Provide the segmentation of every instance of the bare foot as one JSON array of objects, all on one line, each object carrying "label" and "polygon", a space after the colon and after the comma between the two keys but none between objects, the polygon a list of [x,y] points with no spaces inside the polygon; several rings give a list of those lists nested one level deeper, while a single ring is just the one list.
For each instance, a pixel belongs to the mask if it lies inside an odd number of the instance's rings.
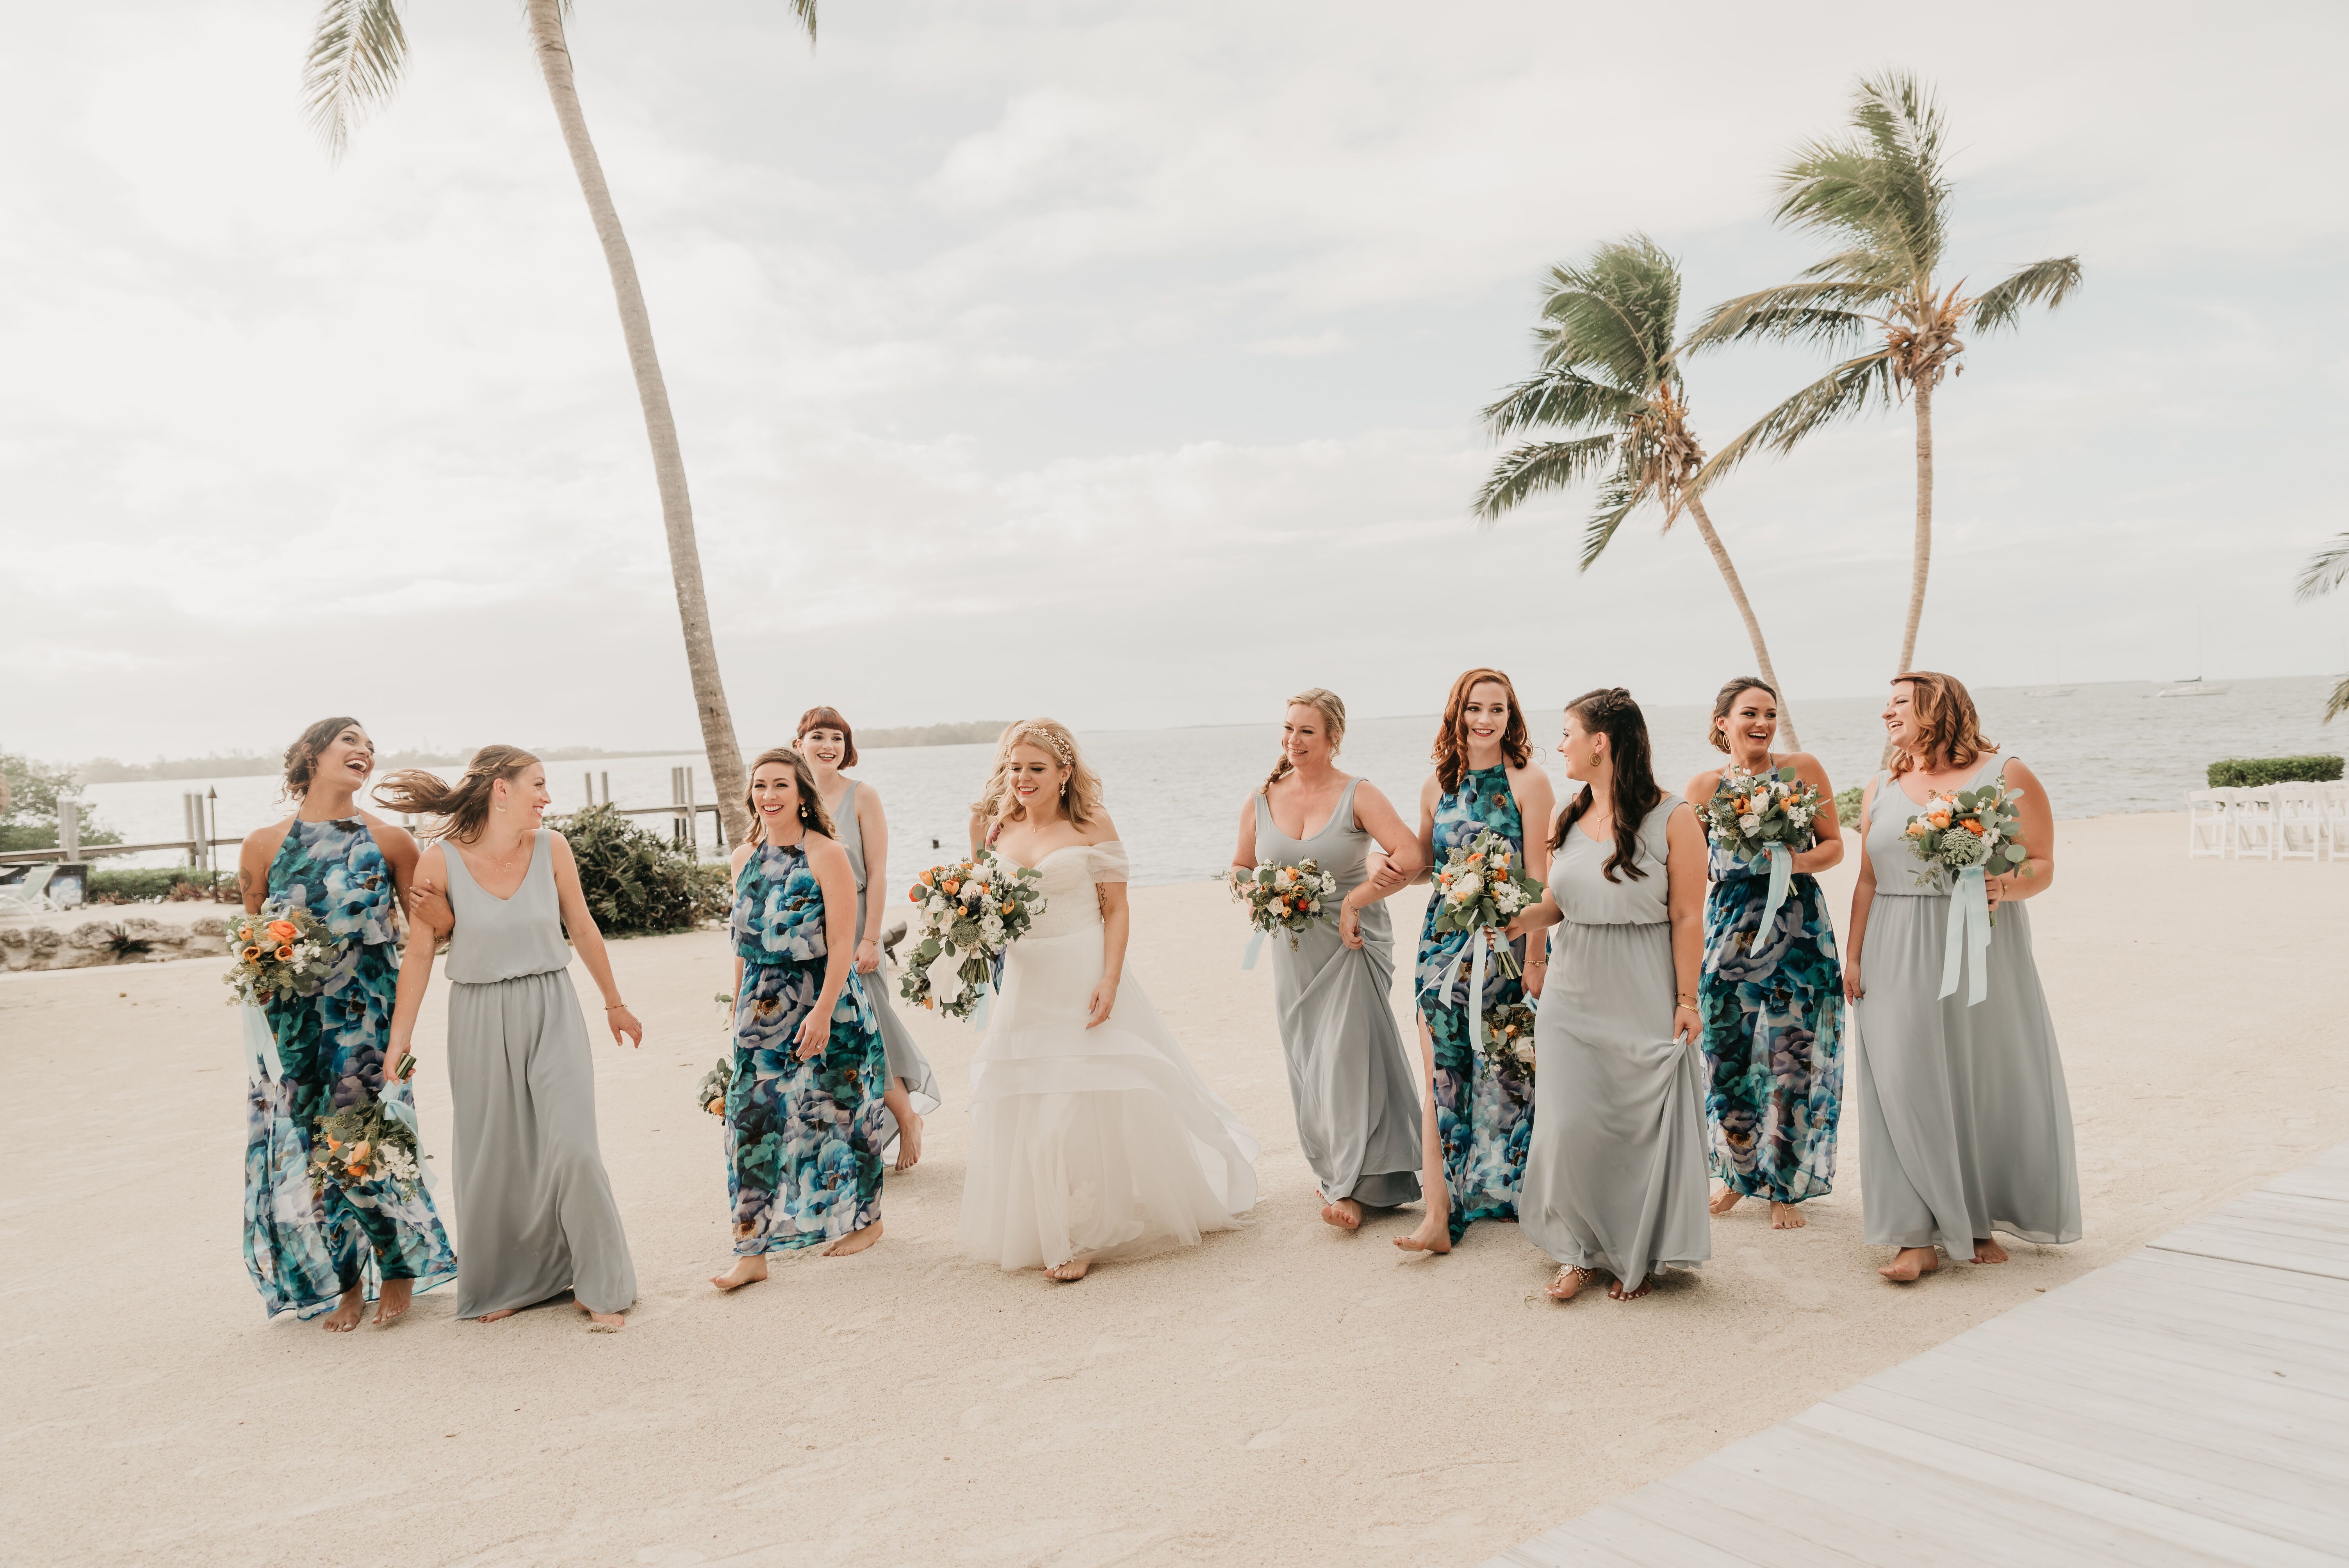
[{"label": "bare foot", "polygon": [[411,1304],[414,1282],[410,1277],[384,1280],[378,1309],[372,1320],[376,1326],[387,1328],[406,1314]]},{"label": "bare foot", "polygon": [[1046,1268],[1043,1273],[1048,1279],[1063,1283],[1071,1283],[1082,1279],[1089,1271],[1092,1260],[1089,1255],[1068,1260],[1061,1264]]},{"label": "bare foot", "polygon": [[2009,1260],[2009,1254],[1993,1238],[1976,1238],[1973,1259],[1976,1264],[2002,1264]]},{"label": "bare foot", "polygon": [[1896,1283],[1913,1283],[1924,1274],[1937,1272],[1939,1265],[1938,1256],[1932,1247],[1903,1247],[1892,1262],[1879,1269],[1880,1276]]},{"label": "bare foot", "polygon": [[898,1118],[899,1134],[897,1157],[892,1168],[895,1172],[902,1173],[914,1168],[920,1161],[923,1119],[909,1110]]},{"label": "bare foot", "polygon": [[514,1315],[518,1309],[502,1309],[481,1315],[475,1320],[479,1323],[485,1324],[498,1322]]},{"label": "bare foot", "polygon": [[765,1280],[768,1276],[768,1264],[762,1253],[738,1257],[731,1270],[725,1274],[711,1277],[710,1282],[719,1292],[730,1292],[749,1284]]},{"label": "bare foot", "polygon": [[1546,1294],[1555,1300],[1565,1301],[1572,1299],[1593,1275],[1593,1271],[1584,1268],[1567,1266],[1559,1269],[1555,1278],[1546,1288]]},{"label": "bare foot", "polygon": [[1448,1229],[1448,1216],[1444,1212],[1431,1211],[1417,1228],[1409,1236],[1393,1238],[1393,1244],[1402,1251],[1418,1253],[1447,1253],[1453,1249]]},{"label": "bare foot", "polygon": [[589,1318],[590,1332],[606,1333],[618,1332],[626,1326],[625,1313],[597,1313],[574,1299],[574,1305]]},{"label": "bare foot", "polygon": [[1807,1222],[1801,1212],[1799,1205],[1775,1202],[1771,1202],[1771,1224],[1774,1229],[1790,1230],[1806,1227]]},{"label": "bare foot", "polygon": [[1712,1216],[1718,1217],[1727,1214],[1741,1200],[1743,1194],[1724,1187],[1714,1193],[1710,1202],[1709,1210]]},{"label": "bare foot", "polygon": [[1357,1231],[1362,1221],[1362,1208],[1359,1202],[1350,1197],[1326,1203],[1319,1212],[1325,1223],[1350,1233]]},{"label": "bare foot", "polygon": [[364,1285],[357,1285],[345,1292],[335,1310],[322,1320],[321,1327],[329,1333],[346,1333],[353,1331],[359,1323],[365,1306]]},{"label": "bare foot", "polygon": [[867,1249],[883,1237],[883,1222],[877,1217],[873,1222],[837,1240],[824,1250],[823,1255],[828,1257],[851,1255]]},{"label": "bare foot", "polygon": [[1636,1301],[1649,1295],[1653,1287],[1653,1276],[1651,1275],[1640,1282],[1636,1288],[1627,1291],[1622,1281],[1619,1278],[1610,1284],[1608,1293],[1610,1299],[1621,1302]]}]

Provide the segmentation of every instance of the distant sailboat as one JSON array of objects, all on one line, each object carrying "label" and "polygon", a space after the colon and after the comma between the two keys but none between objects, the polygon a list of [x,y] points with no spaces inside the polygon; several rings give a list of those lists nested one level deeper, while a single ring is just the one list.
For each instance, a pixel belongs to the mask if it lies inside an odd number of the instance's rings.
[{"label": "distant sailboat", "polygon": [[2197,656],[2198,673],[2195,676],[2164,686],[2152,695],[2158,697],[2201,697],[2224,696],[2230,691],[2229,685],[2209,685],[2200,672],[2203,665],[2203,624],[2201,612],[2197,610]]}]

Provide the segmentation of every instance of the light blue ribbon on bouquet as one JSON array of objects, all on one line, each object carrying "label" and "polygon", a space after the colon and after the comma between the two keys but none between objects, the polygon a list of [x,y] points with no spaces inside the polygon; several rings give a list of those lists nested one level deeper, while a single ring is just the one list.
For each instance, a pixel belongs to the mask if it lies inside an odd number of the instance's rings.
[{"label": "light blue ribbon on bouquet", "polygon": [[1468,947],[1454,956],[1422,994],[1433,993],[1441,1002],[1449,996],[1452,986],[1457,983],[1464,962],[1468,965],[1470,973],[1470,1005],[1472,1018],[1471,1045],[1479,1056],[1488,1055],[1484,1003],[1490,928],[1480,928],[1471,931]]},{"label": "light blue ribbon on bouquet", "polygon": [[[1956,992],[1961,965],[1970,968],[1967,1006],[1979,1005],[1986,996],[1987,960],[1992,939],[1992,927],[1983,866],[1971,866],[1957,872],[1952,886],[1945,946],[1945,964],[1939,996],[1945,998]],[[1971,963],[1964,964],[1970,951]]]},{"label": "light blue ribbon on bouquet", "polygon": [[1773,841],[1764,846],[1768,868],[1768,880],[1759,928],[1754,939],[1757,944],[1764,942],[1773,928],[1774,918],[1789,891],[1791,879],[1791,852],[1784,843]]},{"label": "light blue ribbon on bouquet", "polygon": [[1244,970],[1253,970],[1256,966],[1266,938],[1269,933],[1259,927],[1252,934],[1246,944],[1240,967]]}]

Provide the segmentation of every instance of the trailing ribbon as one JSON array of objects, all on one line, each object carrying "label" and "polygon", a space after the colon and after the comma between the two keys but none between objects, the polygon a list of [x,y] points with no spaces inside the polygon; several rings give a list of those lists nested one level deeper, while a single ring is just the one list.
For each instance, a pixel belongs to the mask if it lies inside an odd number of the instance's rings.
[{"label": "trailing ribbon", "polygon": [[1245,946],[1241,965],[1242,970],[1251,970],[1255,968],[1268,933],[1259,927],[1252,934]]},{"label": "trailing ribbon", "polygon": [[1774,918],[1789,891],[1792,871],[1790,851],[1784,843],[1775,841],[1764,845],[1769,868],[1767,889],[1759,928],[1754,939],[1757,945],[1763,942],[1773,928]]},{"label": "trailing ribbon", "polygon": [[1436,995],[1439,1006],[1447,1005],[1453,986],[1458,982],[1464,963],[1470,970],[1471,1043],[1477,1055],[1485,1054],[1485,1031],[1484,1018],[1484,998],[1490,929],[1479,928],[1469,933],[1469,944],[1453,956],[1422,992]]},{"label": "trailing ribbon", "polygon": [[282,1066],[273,1031],[263,1008],[249,1003],[241,1007],[249,1073],[257,1073],[259,1082],[274,1084],[282,1077]]},{"label": "trailing ribbon", "polygon": [[[1987,961],[1992,937],[1992,923],[1987,900],[1984,867],[1973,866],[1958,871],[1952,885],[1947,929],[1944,968],[1939,997],[1946,998],[1957,990],[1961,965],[1970,967],[1967,1006],[1979,1005],[1986,996]],[[1971,965],[1965,965],[1965,954],[1971,950]]]}]

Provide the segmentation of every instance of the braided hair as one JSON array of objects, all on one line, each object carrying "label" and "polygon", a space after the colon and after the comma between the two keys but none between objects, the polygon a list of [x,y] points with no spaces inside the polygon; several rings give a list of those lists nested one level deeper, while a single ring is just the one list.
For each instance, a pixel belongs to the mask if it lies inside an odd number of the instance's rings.
[{"label": "braided hair", "polygon": [[[1567,709],[1588,732],[1606,737],[1612,778],[1614,851],[1602,868],[1608,881],[1619,883],[1619,868],[1637,881],[1647,874],[1637,863],[1639,832],[1646,816],[1662,800],[1663,793],[1654,779],[1650,738],[1641,711],[1627,688],[1616,687],[1590,691],[1567,704]],[[1590,806],[1592,793],[1587,785],[1563,808],[1549,842],[1553,854],[1565,847],[1567,833]]]},{"label": "braided hair", "polygon": [[[1333,758],[1338,754],[1346,728],[1345,705],[1337,695],[1324,688],[1312,687],[1293,696],[1288,699],[1288,706],[1305,706],[1314,710],[1322,719]],[[1293,771],[1293,766],[1284,747],[1281,756],[1262,787],[1265,791]]]}]

